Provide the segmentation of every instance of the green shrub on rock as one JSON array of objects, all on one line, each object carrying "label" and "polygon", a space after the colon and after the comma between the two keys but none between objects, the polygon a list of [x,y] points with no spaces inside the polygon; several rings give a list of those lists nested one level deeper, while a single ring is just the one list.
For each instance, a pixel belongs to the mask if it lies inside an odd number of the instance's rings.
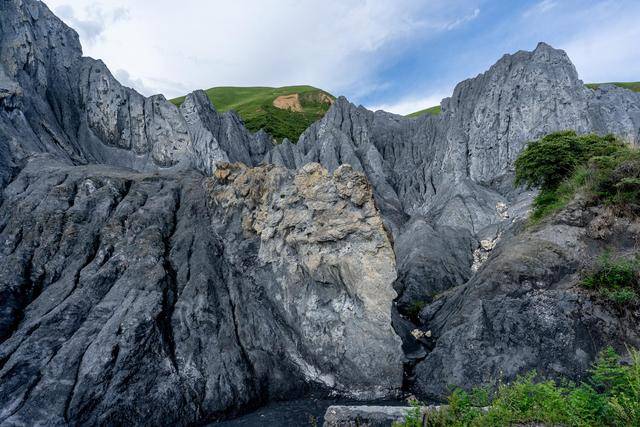
[{"label": "green shrub on rock", "polygon": [[535,222],[563,208],[579,192],[584,194],[591,203],[612,205],[634,214],[640,213],[640,152],[628,146],[613,136],[579,135],[572,131],[564,131],[551,134],[530,143],[515,162],[516,171],[515,184],[530,187],[540,187],[540,192],[534,201],[531,220]]}]

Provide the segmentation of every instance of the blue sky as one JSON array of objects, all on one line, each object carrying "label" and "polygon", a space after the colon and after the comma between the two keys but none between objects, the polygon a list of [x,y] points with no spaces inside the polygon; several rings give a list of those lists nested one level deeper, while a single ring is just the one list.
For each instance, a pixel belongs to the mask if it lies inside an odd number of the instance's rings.
[{"label": "blue sky", "polygon": [[233,1],[203,0],[45,0],[46,4],[79,33],[86,55],[103,59],[120,81],[147,95],[159,93],[174,97],[195,89],[224,85],[251,86],[278,86],[296,84],[311,84],[373,109],[383,109],[401,114],[438,104],[441,98],[450,95],[456,83],[484,71],[505,53],[533,49],[539,40],[566,50],[574,62],[581,77],[588,82],[640,80],[640,0],[600,1],[550,0],[493,1],[473,0],[237,0]]}]

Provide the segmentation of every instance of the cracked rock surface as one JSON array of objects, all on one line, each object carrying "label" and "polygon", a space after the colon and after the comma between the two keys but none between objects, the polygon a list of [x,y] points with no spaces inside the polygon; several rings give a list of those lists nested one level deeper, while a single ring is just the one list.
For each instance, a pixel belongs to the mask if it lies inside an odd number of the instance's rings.
[{"label": "cracked rock surface", "polygon": [[396,262],[365,177],[345,166],[330,175],[318,165],[308,165],[297,173],[271,166],[250,169],[242,165],[223,165],[211,179],[189,171],[182,174],[137,174],[110,167],[57,166],[50,158],[34,158],[5,191],[0,227],[3,246],[0,261],[2,310],[0,334],[0,422],[9,424],[60,423],[88,424],[193,422],[225,415],[269,399],[284,398],[313,388],[332,390],[358,398],[392,396],[402,382],[402,352],[390,318]]},{"label": "cracked rock surface", "polygon": [[416,368],[415,391],[425,397],[440,398],[448,393],[450,384],[470,388],[478,384],[495,384],[499,381],[511,381],[518,375],[534,370],[545,377],[581,379],[601,349],[609,345],[624,353],[627,347],[640,347],[640,313],[635,305],[625,308],[606,301],[599,295],[580,286],[581,272],[593,266],[604,249],[610,250],[613,256],[630,257],[635,256],[640,235],[639,220],[616,216],[603,207],[586,207],[584,201],[577,200],[563,211],[535,227],[511,229],[498,243],[479,270],[467,283],[444,292],[420,312],[420,330],[432,334],[429,340],[432,350]]},{"label": "cracked rock surface", "polygon": [[[597,239],[584,236],[590,225],[559,223],[532,234],[518,229],[534,194],[512,187],[513,162],[529,140],[560,129],[615,134],[638,145],[640,128],[640,94],[605,84],[596,90],[585,88],[566,54],[541,42],[534,51],[506,55],[486,72],[459,84],[451,97],[442,101],[442,114],[411,119],[358,107],[342,98],[294,144],[288,141],[276,146],[265,132],[249,133],[235,112],[219,114],[201,90],[188,95],[179,109],[159,95],[145,97],[119,84],[101,61],[83,57],[78,35],[36,0],[0,0],[0,424],[36,424],[195,423],[232,415],[274,399],[285,399],[316,389],[359,398],[391,396],[401,388],[404,357],[415,362],[415,391],[425,396],[440,396],[448,385],[479,385],[502,371],[511,376],[533,367],[550,374],[580,375],[602,345],[637,341],[631,316],[617,330],[615,313],[573,287],[579,259],[594,259]],[[419,329],[391,305],[395,298],[403,314],[416,301],[429,304],[421,311]],[[621,252],[631,247],[623,232],[616,232]],[[406,351],[391,327],[392,315]]]}]

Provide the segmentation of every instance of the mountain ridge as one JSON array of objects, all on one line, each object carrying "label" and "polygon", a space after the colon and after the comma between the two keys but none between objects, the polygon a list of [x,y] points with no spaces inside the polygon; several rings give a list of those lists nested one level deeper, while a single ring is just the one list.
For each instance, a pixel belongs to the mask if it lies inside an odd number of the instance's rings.
[{"label": "mountain ridge", "polygon": [[[597,89],[601,86],[608,85],[613,85],[618,87],[625,88],[631,90],[635,92],[640,92],[640,82],[610,82],[606,83],[588,83],[584,85],[591,89]],[[405,115],[407,117],[413,118],[421,116],[425,114],[438,114],[441,112],[441,108],[439,105],[437,106],[430,107]]]},{"label": "mountain ridge", "polygon": [[[299,86],[267,87],[244,87],[228,86],[214,87],[204,91],[212,103],[219,112],[235,111],[242,119],[247,129],[253,132],[263,130],[280,142],[285,138],[296,142],[300,135],[309,125],[323,116],[334,101],[335,97],[323,90],[311,86],[301,85]],[[184,101],[186,96],[169,100],[179,107]]]},{"label": "mountain ridge", "polygon": [[[237,113],[217,111],[203,90],[189,94],[179,108],[160,95],[147,98],[119,84],[102,62],[83,57],[77,34],[54,16],[43,3],[31,0],[6,0],[0,4],[0,242],[0,424],[202,423],[231,417],[267,402],[318,392],[362,399],[394,397],[409,391],[424,397],[444,397],[449,385],[482,386],[506,372],[505,381],[533,367],[551,378],[568,373],[575,380],[603,346],[636,343],[611,326],[600,332],[599,324],[618,325],[607,308],[565,286],[577,262],[585,257],[578,246],[595,251],[602,243],[583,234],[605,219],[601,212],[575,208],[540,232],[519,233],[535,192],[513,187],[513,162],[531,139],[571,127],[579,133],[613,133],[637,146],[640,135],[640,94],[612,86],[586,89],[566,53],[541,42],[534,51],[507,54],[486,72],[458,84],[451,97],[442,101],[442,114],[410,119],[381,111],[373,112],[339,97],[321,119],[304,131],[296,145],[287,140],[275,146],[266,132],[248,132]],[[419,300],[433,302],[420,311],[418,325],[406,316],[408,305]],[[563,334],[553,344],[553,357],[542,357],[557,330]],[[623,330],[638,330],[631,317]],[[611,240],[627,245],[619,232]],[[422,342],[413,334],[420,327]]]}]

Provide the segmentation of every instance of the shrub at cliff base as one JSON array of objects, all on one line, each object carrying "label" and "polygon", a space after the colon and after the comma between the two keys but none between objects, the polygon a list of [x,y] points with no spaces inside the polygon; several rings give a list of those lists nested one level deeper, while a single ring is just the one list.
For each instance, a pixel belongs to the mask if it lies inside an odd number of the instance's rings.
[{"label": "shrub at cliff base", "polygon": [[610,347],[602,352],[590,371],[588,379],[579,385],[571,382],[538,381],[536,372],[520,377],[510,384],[500,384],[494,392],[484,389],[475,389],[470,392],[457,389],[449,396],[448,405],[439,411],[430,412],[423,416],[417,406],[409,413],[405,423],[395,425],[408,427],[419,426],[502,426],[525,425],[570,426],[640,426],[640,351],[630,350],[630,361],[625,361]]}]

